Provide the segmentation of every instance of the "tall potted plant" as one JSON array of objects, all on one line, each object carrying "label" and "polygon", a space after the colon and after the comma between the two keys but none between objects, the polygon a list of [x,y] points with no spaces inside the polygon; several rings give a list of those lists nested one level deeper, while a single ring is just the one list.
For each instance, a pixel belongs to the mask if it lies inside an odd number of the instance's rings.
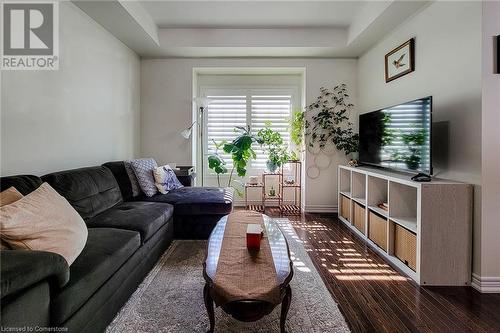
[{"label": "tall potted plant", "polygon": [[299,156],[303,151],[304,138],[305,120],[305,112],[300,109],[296,109],[292,114],[289,121],[290,138],[292,143],[293,143],[294,147],[290,155],[290,159],[295,160],[300,160]]},{"label": "tall potted plant", "polygon": [[245,127],[236,127],[235,130],[240,133],[235,139],[230,142],[224,141],[217,143],[214,140],[215,147],[215,151],[208,156],[208,167],[216,173],[218,184],[221,187],[220,176],[228,172],[225,162],[218,151],[222,148],[225,153],[231,154],[231,156],[233,163],[229,176],[227,186],[234,188],[241,197],[242,192],[234,186],[235,181],[233,178],[235,170],[239,177],[245,177],[247,170],[247,165],[250,160],[256,158],[256,153],[252,148],[252,144],[257,141],[257,138],[251,134],[250,126]]},{"label": "tall potted plant", "polygon": [[349,111],[355,106],[348,101],[347,87],[344,83],[335,87],[332,91],[323,87],[320,90],[320,96],[306,108],[306,112],[310,115],[310,119],[305,121],[306,135],[308,140],[307,144],[310,148],[316,145],[323,149],[327,144],[334,144],[337,149],[344,152],[348,156],[358,151],[358,147],[359,135],[354,132],[353,125],[349,120]]}]

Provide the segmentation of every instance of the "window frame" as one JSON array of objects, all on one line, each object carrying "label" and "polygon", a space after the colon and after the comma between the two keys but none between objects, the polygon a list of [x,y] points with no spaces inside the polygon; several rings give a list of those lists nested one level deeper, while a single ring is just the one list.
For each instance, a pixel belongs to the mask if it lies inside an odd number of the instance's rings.
[{"label": "window frame", "polygon": [[[228,96],[232,95],[239,96],[246,95],[246,125],[252,125],[252,95],[291,95],[290,118],[295,110],[293,109],[301,108],[301,88],[297,85],[286,85],[282,84],[272,85],[241,85],[222,84],[218,85],[200,85],[198,91],[201,96]],[[206,161],[209,154],[208,147],[208,111],[203,112],[203,132],[202,153],[201,157]],[[259,175],[266,169],[263,167],[254,167],[251,161],[247,171],[247,176]],[[208,163],[204,163],[204,174],[205,178],[216,178],[215,172],[208,168]],[[293,144],[289,139],[289,149],[293,148]]]}]

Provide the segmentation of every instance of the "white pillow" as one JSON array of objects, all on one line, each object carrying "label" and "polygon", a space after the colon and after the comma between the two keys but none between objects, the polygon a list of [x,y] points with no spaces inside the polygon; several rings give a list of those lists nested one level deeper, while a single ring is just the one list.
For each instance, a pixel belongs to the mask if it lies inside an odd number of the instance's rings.
[{"label": "white pillow", "polygon": [[175,174],[175,173],[169,165],[165,165],[156,168],[153,173],[155,180],[155,184],[158,189],[160,193],[165,194],[171,190],[184,187],[183,186],[178,179]]},{"label": "white pillow", "polygon": [[81,252],[86,244],[88,233],[87,227],[81,217],[65,198],[60,195],[47,183],[43,183],[38,189],[10,204],[0,207],[0,237],[13,249],[39,250],[57,253],[64,257],[70,266]]}]

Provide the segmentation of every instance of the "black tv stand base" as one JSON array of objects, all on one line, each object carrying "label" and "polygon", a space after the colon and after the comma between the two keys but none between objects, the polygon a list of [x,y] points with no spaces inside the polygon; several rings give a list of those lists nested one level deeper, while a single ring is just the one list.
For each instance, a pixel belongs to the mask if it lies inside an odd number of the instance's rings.
[{"label": "black tv stand base", "polygon": [[415,175],[412,177],[411,178],[412,181],[421,182],[430,182],[431,180],[431,176],[423,173],[417,173],[419,174]]}]

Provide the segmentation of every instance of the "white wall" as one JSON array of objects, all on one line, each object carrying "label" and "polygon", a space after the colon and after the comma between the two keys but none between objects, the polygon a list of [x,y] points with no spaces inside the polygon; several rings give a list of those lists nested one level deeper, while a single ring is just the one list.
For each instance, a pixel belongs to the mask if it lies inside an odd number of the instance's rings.
[{"label": "white wall", "polygon": [[500,35],[500,2],[483,2],[483,8],[482,65],[482,144],[482,212],[481,235],[481,278],[487,282],[489,277],[490,282],[496,281],[496,292],[500,292],[500,243],[498,239],[500,232],[500,178],[499,174],[500,168],[500,132],[498,127],[500,123],[500,74],[493,74],[493,53],[493,36]]},{"label": "white wall", "polygon": [[[190,125],[192,121],[192,97],[193,93],[192,78],[194,67],[306,67],[306,104],[315,99],[321,86],[332,87],[340,83],[346,83],[353,97],[352,102],[356,104],[357,89],[356,80],[356,60],[348,59],[284,59],[271,58],[267,59],[169,59],[141,60],[141,155],[155,157],[160,164],[165,162],[192,163],[191,143],[180,136],[180,131]],[[305,186],[311,190],[306,191],[305,203],[308,210],[334,211],[337,205],[337,164],[346,162],[345,156],[337,153],[329,169],[322,172],[321,177],[315,180],[307,179]],[[306,166],[312,163],[312,157],[308,154],[306,158]],[[357,115],[353,114],[354,120]]]},{"label": "white wall", "polygon": [[139,151],[139,123],[140,101],[139,88],[140,62],[139,57],[70,2],[60,2],[60,67],[58,71],[3,71],[1,81],[1,175],[28,173],[40,175],[48,172],[97,164],[112,160],[134,157]]},{"label": "white wall", "polygon": [[[481,173],[481,12],[481,2],[434,2],[396,29],[359,59],[358,76],[359,91],[358,110],[362,113],[429,95],[433,95],[433,122],[448,126],[448,135],[433,142],[437,152],[433,157],[434,171],[436,176],[475,184],[475,207],[473,272],[480,272]],[[414,72],[388,83],[384,80],[384,55],[394,48],[415,36],[416,68]],[[434,127],[436,133],[438,128]]]}]

